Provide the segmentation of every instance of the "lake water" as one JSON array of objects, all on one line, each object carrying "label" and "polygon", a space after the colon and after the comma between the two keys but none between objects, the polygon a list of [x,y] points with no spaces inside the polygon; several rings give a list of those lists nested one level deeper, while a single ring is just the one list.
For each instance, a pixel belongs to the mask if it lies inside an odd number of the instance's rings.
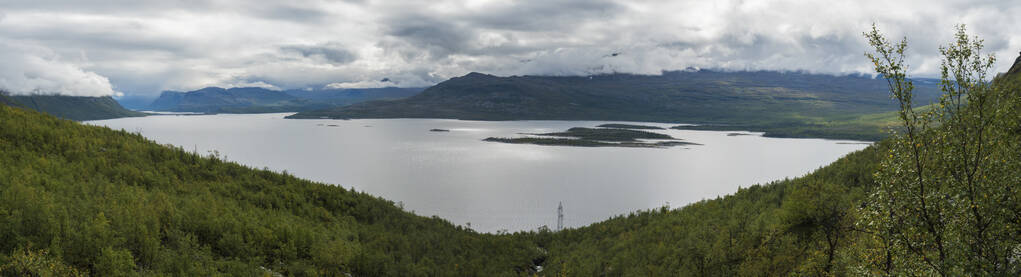
[{"label": "lake water", "polygon": [[[866,145],[829,140],[764,138],[758,135],[728,136],[728,132],[674,130],[656,131],[703,145],[653,149],[605,147],[597,148],[511,144],[481,141],[488,137],[515,137],[519,134],[563,131],[571,127],[591,127],[605,123],[624,123],[597,121],[470,121],[439,119],[292,120],[283,118],[286,114],[221,114],[179,116],[167,115],[94,121],[88,123],[136,132],[159,142],[205,153],[216,149],[229,160],[256,167],[288,172],[299,177],[355,189],[404,204],[405,209],[426,216],[436,215],[459,225],[470,225],[473,229],[484,232],[532,230],[544,225],[556,228],[558,202],[564,205],[564,222],[567,227],[579,227],[633,211],[669,206],[675,208],[697,201],[733,193],[742,187],[806,174]],[[447,132],[429,132],[435,128],[451,130]],[[667,127],[671,124],[639,123]]]}]

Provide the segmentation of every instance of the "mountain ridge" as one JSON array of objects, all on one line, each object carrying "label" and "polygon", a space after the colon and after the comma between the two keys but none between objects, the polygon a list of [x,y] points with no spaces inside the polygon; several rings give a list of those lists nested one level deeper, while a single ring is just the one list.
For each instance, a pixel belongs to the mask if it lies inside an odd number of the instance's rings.
[{"label": "mountain ridge", "polygon": [[207,87],[197,90],[184,92],[176,91],[165,91],[147,107],[152,110],[160,111],[220,113],[250,113],[300,111],[326,108],[377,99],[390,99],[406,97],[417,93],[422,89],[416,88],[397,88],[393,87],[357,89],[316,89],[312,90],[296,89],[279,91],[256,87],[225,88],[215,87]]},{"label": "mountain ridge", "polygon": [[[849,75],[841,76],[795,72],[757,71],[729,72],[706,70],[664,72],[660,75],[612,74],[586,76],[515,76],[503,77],[474,72],[439,83],[412,97],[393,101],[373,101],[341,107],[297,113],[287,118],[448,118],[468,120],[601,120],[682,123],[739,126],[754,131],[765,131],[769,136],[822,137],[876,140],[884,136],[883,127],[856,122],[860,116],[897,110],[886,91],[887,82],[864,75]],[[936,100],[939,83],[920,78],[917,83],[918,103]],[[809,134],[795,129],[840,124],[831,134]]]},{"label": "mountain ridge", "polygon": [[53,115],[62,118],[80,121],[109,119],[125,117],[132,117],[145,116],[144,113],[133,111],[126,109],[110,96],[93,97],[83,96],[48,95],[3,95],[3,99],[0,100],[0,104],[35,110]]}]

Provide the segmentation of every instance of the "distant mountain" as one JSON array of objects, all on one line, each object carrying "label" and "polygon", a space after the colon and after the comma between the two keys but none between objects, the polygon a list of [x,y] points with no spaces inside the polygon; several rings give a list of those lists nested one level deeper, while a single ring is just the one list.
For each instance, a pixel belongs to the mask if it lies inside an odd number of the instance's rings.
[{"label": "distant mountain", "polygon": [[1019,57],[1017,57],[1014,63],[1010,69],[1005,74],[1009,76],[1014,75],[1021,75],[1021,53],[1019,53]]},{"label": "distant mountain", "polygon": [[1017,57],[1014,63],[1010,69],[1007,72],[1008,75],[1014,74],[1021,73],[1021,53],[1019,53],[1019,57]]},{"label": "distant mountain", "polygon": [[182,92],[166,91],[149,106],[154,110],[161,111],[196,112],[222,112],[226,110],[256,106],[275,107],[292,105],[297,98],[282,92],[259,88],[235,88],[227,89],[215,87],[208,87],[196,91]]},{"label": "distant mountain", "polygon": [[372,100],[385,99],[396,99],[410,96],[420,92],[423,88],[383,88],[361,89],[330,89],[277,91],[261,88],[252,87],[227,89],[215,87],[210,87],[188,92],[165,91],[149,105],[149,109],[157,111],[224,113],[251,113],[301,111],[328,108]]},{"label": "distant mountain", "polygon": [[8,97],[4,91],[0,91],[0,105],[9,106],[20,107],[24,107],[14,100]]},{"label": "distant mountain", "polygon": [[136,110],[136,111],[147,110],[149,109],[149,106],[158,96],[146,95],[130,94],[114,98],[120,105],[127,109]]},{"label": "distant mountain", "polygon": [[421,92],[426,88],[409,88],[385,87],[383,88],[362,88],[340,89],[295,90],[287,90],[285,93],[302,99],[325,102],[335,105],[346,105],[373,100],[390,99],[399,99],[412,96]]},{"label": "distant mountain", "polygon": [[110,96],[98,97],[69,96],[57,95],[10,95],[4,96],[0,95],[0,104],[25,108],[47,113],[59,117],[79,121],[108,119],[124,117],[132,117],[143,116],[146,114],[125,109],[121,106]]},{"label": "distant mountain", "polygon": [[[798,126],[836,120],[850,120],[860,115],[892,111],[898,107],[890,100],[886,81],[865,76],[839,76],[793,72],[726,72],[701,70],[668,72],[658,75],[612,74],[580,77],[524,76],[502,77],[478,73],[472,73],[443,82],[427,89],[418,95],[397,101],[375,101],[328,109],[298,113],[288,118],[449,118],[479,120],[601,120],[640,121],[739,125],[749,129],[766,130],[768,126]],[[938,94],[938,83],[920,79],[916,85],[917,103],[925,103],[935,100]],[[852,136],[838,135],[834,137],[874,138],[882,131],[877,129],[866,135]]]}]

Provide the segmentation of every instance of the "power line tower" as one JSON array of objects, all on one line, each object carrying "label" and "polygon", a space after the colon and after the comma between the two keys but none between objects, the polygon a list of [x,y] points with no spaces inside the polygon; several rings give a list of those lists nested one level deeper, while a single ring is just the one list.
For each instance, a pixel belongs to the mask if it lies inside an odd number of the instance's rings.
[{"label": "power line tower", "polygon": [[563,230],[563,222],[564,218],[563,213],[563,208],[562,203],[561,201],[558,205],[557,214],[558,214],[557,225],[557,231],[559,231]]}]

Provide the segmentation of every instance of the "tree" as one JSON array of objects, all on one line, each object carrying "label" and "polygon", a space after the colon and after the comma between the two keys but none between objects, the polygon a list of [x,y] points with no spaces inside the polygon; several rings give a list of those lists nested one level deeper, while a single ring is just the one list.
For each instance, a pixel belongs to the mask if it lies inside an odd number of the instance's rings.
[{"label": "tree", "polygon": [[851,226],[848,213],[853,202],[848,197],[848,188],[826,182],[811,182],[796,188],[784,201],[782,207],[783,221],[786,231],[805,237],[802,241],[815,242],[821,242],[823,251],[820,261],[808,262],[802,265],[802,271],[816,275],[827,275],[832,274],[838,246],[845,243],[846,238]]},{"label": "tree", "polygon": [[889,153],[876,176],[879,186],[868,198],[858,224],[873,241],[864,252],[863,268],[873,273],[900,275],[919,274],[948,276],[973,275],[1018,276],[1021,272],[1019,253],[1021,249],[1021,227],[1018,220],[1018,167],[1017,142],[1020,136],[1016,131],[1017,117],[1010,116],[1019,104],[1017,89],[1008,82],[991,82],[988,73],[995,59],[992,55],[982,55],[982,40],[968,36],[964,25],[958,26],[954,42],[939,49],[943,57],[941,68],[941,89],[944,93],[937,103],[917,108],[912,101],[913,84],[907,76],[907,66],[904,62],[907,39],[891,45],[874,24],[872,31],[864,34],[875,51],[865,55],[874,63],[876,72],[888,81],[893,98],[900,104],[899,116],[903,124],[902,132],[893,137]]}]

